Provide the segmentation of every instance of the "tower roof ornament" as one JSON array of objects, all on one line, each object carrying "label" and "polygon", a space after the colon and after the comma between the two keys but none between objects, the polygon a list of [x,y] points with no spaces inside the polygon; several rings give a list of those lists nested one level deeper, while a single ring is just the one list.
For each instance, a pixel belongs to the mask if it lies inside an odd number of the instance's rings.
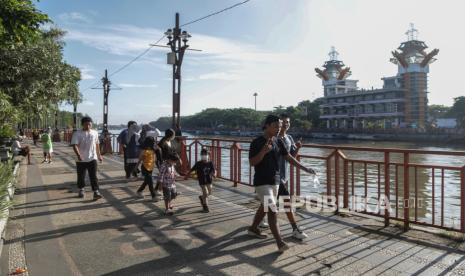
[{"label": "tower roof ornament", "polygon": [[410,23],[410,28],[405,34],[407,35],[408,39],[408,41],[417,40],[418,40],[418,33],[419,33],[417,29],[416,30],[413,23]]},{"label": "tower roof ornament", "polygon": [[331,47],[331,52],[328,54],[330,58],[331,61],[337,61],[338,59],[339,54],[336,50],[334,46]]}]

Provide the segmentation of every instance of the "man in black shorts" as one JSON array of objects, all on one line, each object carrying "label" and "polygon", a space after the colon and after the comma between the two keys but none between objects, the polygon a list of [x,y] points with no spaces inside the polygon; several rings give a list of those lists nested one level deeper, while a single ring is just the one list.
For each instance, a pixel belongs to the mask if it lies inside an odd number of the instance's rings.
[{"label": "man in black shorts", "polygon": [[[262,234],[258,228],[259,223],[262,221],[267,211],[271,231],[276,241],[279,252],[283,252],[289,248],[287,244],[282,240],[277,221],[277,213],[276,202],[278,189],[280,181],[279,166],[279,158],[281,157],[303,170],[309,173],[314,173],[313,169],[305,167],[292,156],[286,149],[282,141],[276,137],[280,130],[281,124],[281,120],[276,115],[268,115],[263,125],[264,134],[253,140],[250,146],[249,157],[249,164],[255,168],[254,179],[254,185],[261,204],[255,215],[253,223],[248,229],[248,234],[255,237],[265,239],[266,235]],[[265,211],[265,205],[269,206]]]},{"label": "man in black shorts", "polygon": [[[293,137],[287,133],[290,127],[290,119],[289,115],[285,114],[281,114],[280,118],[282,121],[282,126],[278,135],[278,139],[282,141],[286,149],[294,157],[296,157],[302,145],[300,140],[295,144]],[[289,178],[287,174],[288,170],[288,162],[285,158],[280,158],[279,161],[280,181],[278,193],[278,196],[289,197],[290,195],[287,188]],[[286,213],[288,219],[291,224],[293,231],[292,236],[297,239],[302,240],[308,237],[308,235],[300,229],[297,225],[294,214],[291,207]],[[289,201],[287,198],[286,203]]]}]

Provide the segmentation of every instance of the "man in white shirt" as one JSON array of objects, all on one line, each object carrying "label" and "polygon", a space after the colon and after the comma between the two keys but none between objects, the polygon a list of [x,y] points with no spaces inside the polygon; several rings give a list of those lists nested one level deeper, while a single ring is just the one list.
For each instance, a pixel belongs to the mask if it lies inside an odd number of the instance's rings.
[{"label": "man in white shirt", "polygon": [[19,140],[21,139],[19,137],[15,137],[12,145],[12,149],[14,154],[16,155],[20,155],[26,157],[27,157],[28,163],[29,166],[31,163],[30,159],[31,155],[29,146],[22,146]]},{"label": "man in white shirt", "polygon": [[92,129],[92,119],[89,117],[83,117],[81,120],[82,130],[77,130],[73,135],[71,142],[74,151],[77,157],[76,163],[77,169],[77,183],[79,190],[78,197],[84,198],[85,193],[84,189],[85,183],[85,178],[86,170],[88,171],[92,189],[94,193],[93,197],[95,201],[102,198],[99,189],[97,177],[97,159],[101,162],[103,161],[101,154],[99,145],[98,132]]}]

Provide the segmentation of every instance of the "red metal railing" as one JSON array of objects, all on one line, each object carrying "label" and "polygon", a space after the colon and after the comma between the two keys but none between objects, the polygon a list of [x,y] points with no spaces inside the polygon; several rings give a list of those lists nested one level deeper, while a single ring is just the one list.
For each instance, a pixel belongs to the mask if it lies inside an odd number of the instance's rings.
[{"label": "red metal railing", "polygon": [[[386,225],[392,220],[402,221],[406,230],[412,224],[431,226],[444,229],[458,231],[465,233],[465,151],[442,151],[340,146],[311,144],[305,144],[297,159],[311,166],[318,162],[322,162],[318,168],[323,189],[316,193],[334,197],[337,212],[342,209],[346,209],[376,216],[383,217]],[[215,164],[219,177],[233,182],[234,186],[238,184],[252,185],[252,177],[253,171],[248,162],[248,148],[251,140],[222,139],[210,138],[194,138],[186,140],[185,144],[188,163],[191,167],[198,159],[201,147],[209,148],[211,159]],[[289,190],[292,195],[301,196],[306,196],[313,193],[308,188],[307,175],[298,168],[290,166]],[[357,196],[366,199],[370,194],[379,201],[384,198],[386,202],[390,204],[391,209],[380,208],[357,210],[356,205]],[[440,157],[450,164],[442,164],[428,161]],[[455,225],[454,214],[461,220],[459,225]],[[446,185],[450,194],[446,195]],[[371,158],[363,158],[366,154]],[[319,153],[312,153],[315,149]],[[449,158],[455,162],[448,162]]]},{"label": "red metal railing", "polygon": [[[465,233],[465,151],[442,151],[340,146],[311,144],[305,144],[297,157],[298,160],[317,169],[322,187],[316,191],[309,189],[308,175],[297,168],[290,166],[289,190],[292,196],[305,196],[316,194],[334,196],[337,212],[342,209],[347,209],[384,218],[386,226],[393,220],[402,221],[406,230],[410,223],[457,231]],[[209,148],[210,157],[215,165],[218,177],[233,182],[235,187],[239,184],[252,185],[253,167],[249,166],[248,155],[251,140],[205,138],[181,138],[177,139],[184,165],[187,169],[199,160],[201,147]],[[367,209],[357,210],[357,197],[367,198],[369,194],[374,194],[375,199],[385,198],[392,208],[388,209],[380,208],[373,210]],[[110,135],[111,152],[119,153],[121,148],[114,135]],[[70,143],[72,133],[64,131],[63,141]],[[459,225],[454,222],[456,218],[460,221]],[[444,161],[439,163],[438,158]]]}]

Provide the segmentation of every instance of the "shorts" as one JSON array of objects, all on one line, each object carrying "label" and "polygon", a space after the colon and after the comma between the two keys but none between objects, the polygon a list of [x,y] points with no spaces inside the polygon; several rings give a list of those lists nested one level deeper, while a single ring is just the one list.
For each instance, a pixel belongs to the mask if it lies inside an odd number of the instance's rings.
[{"label": "shorts", "polygon": [[28,151],[23,148],[18,152],[18,155],[26,157],[28,155]]},{"label": "shorts", "polygon": [[278,195],[277,193],[277,198],[279,198],[279,196],[290,196],[290,194],[286,186],[282,181],[279,186]]},{"label": "shorts", "polygon": [[279,185],[261,185],[255,187],[256,192],[259,199],[262,204],[265,204],[266,201],[268,205],[274,205],[276,206]]},{"label": "shorts", "polygon": [[176,198],[177,196],[177,192],[175,187],[170,187],[172,188],[167,187],[163,187],[163,194],[164,200],[170,201]]}]

